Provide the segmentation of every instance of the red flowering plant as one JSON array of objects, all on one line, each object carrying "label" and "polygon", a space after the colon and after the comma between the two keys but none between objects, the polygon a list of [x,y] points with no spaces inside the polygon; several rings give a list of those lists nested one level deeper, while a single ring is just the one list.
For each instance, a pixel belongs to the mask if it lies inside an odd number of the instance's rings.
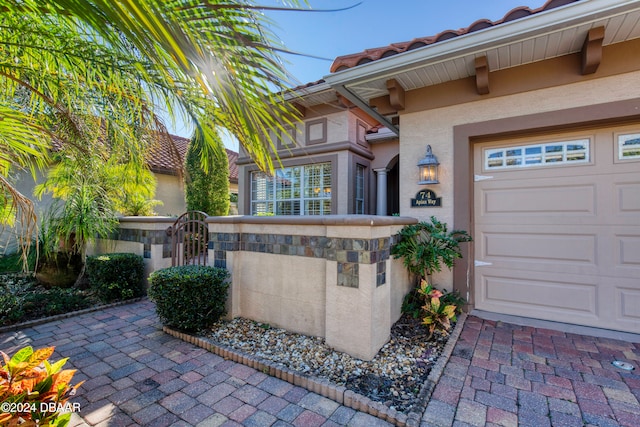
[{"label": "red flowering plant", "polygon": [[51,364],[48,360],[53,353],[55,347],[49,347],[33,351],[33,347],[24,347],[11,357],[0,351],[4,364],[0,368],[0,426],[53,426],[64,427],[69,423],[71,415],[69,411],[79,409],[67,402],[69,398],[82,383],[70,386],[75,370],[61,370],[68,359],[63,359]]}]

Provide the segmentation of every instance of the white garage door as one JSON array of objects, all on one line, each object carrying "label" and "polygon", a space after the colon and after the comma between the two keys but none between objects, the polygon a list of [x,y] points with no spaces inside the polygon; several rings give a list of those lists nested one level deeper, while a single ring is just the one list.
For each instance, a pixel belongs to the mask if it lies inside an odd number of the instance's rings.
[{"label": "white garage door", "polygon": [[523,138],[477,143],[474,150],[474,183],[475,295],[476,307],[482,310],[640,333],[640,126],[589,130],[535,138]]}]

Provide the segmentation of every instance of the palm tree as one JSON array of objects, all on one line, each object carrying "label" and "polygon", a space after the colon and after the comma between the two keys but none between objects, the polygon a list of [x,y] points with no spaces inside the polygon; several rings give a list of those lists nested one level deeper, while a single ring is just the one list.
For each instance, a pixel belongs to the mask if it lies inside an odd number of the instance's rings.
[{"label": "palm tree", "polygon": [[[217,137],[217,129],[223,126],[236,136],[245,150],[263,170],[273,170],[270,152],[275,144],[269,138],[269,129],[283,128],[296,120],[296,113],[282,99],[280,89],[286,85],[287,78],[277,54],[279,48],[268,28],[262,8],[246,0],[0,0],[0,225],[18,216],[28,236],[35,217],[29,200],[15,190],[9,178],[15,168],[35,170],[45,165],[53,142],[88,155],[98,151],[121,154],[128,162],[141,164],[150,144],[169,136],[157,113],[164,110],[192,124],[203,139],[201,162],[206,171],[213,157],[226,155]],[[297,0],[292,0],[283,7],[297,7]],[[101,134],[108,145],[100,142]]]}]

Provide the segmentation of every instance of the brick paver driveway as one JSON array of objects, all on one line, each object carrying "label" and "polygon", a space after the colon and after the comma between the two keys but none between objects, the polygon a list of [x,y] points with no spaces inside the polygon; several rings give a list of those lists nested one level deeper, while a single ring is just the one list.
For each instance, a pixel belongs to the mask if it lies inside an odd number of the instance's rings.
[{"label": "brick paver driveway", "polygon": [[[151,302],[142,301],[0,335],[0,349],[12,353],[22,346],[57,346],[55,358],[70,357],[69,364],[78,369],[76,380],[87,380],[73,401],[80,403],[81,412],[73,417],[74,425],[126,426],[131,425],[158,426],[170,425],[245,426],[388,426],[388,423],[247,367],[221,358],[197,347],[166,335],[161,330]],[[640,426],[640,344],[489,321],[470,316],[466,321],[459,339],[422,419],[421,427],[438,426]],[[635,364],[635,371],[626,372],[612,366],[610,362],[619,359]]]},{"label": "brick paver driveway", "polygon": [[[504,323],[484,320],[470,316],[466,321],[461,335],[429,402],[423,418],[423,426],[529,426],[534,427],[555,426],[617,426],[640,427],[640,339],[635,343]],[[628,361],[635,366],[635,371],[627,372],[611,366],[614,360]]]}]

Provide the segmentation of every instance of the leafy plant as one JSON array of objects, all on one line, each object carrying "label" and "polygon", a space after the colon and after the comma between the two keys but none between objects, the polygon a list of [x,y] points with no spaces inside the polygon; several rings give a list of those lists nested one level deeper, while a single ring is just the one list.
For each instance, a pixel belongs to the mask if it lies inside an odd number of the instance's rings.
[{"label": "leafy plant", "polygon": [[148,293],[150,298],[156,303],[156,311],[163,324],[187,331],[198,331],[208,328],[227,312],[225,308],[227,297],[229,273],[226,269],[204,266],[188,265],[157,270],[150,275],[149,281],[150,285]]},{"label": "leafy plant", "polygon": [[400,230],[398,242],[392,247],[391,252],[395,259],[403,258],[403,263],[409,272],[421,279],[428,279],[433,273],[441,271],[443,264],[451,269],[456,258],[461,258],[460,243],[467,242],[473,240],[466,231],[456,230],[449,232],[446,224],[439,221],[432,215],[431,223],[425,222],[408,225]]},{"label": "leafy plant", "polygon": [[466,231],[456,230],[449,232],[446,224],[442,223],[432,216],[430,223],[422,222],[406,226],[399,232],[399,238],[397,244],[392,247],[391,253],[396,259],[403,258],[403,263],[409,272],[418,277],[420,284],[404,297],[402,311],[409,314],[415,318],[422,317],[423,323],[429,327],[430,335],[437,329],[447,333],[451,326],[451,322],[456,320],[456,314],[460,313],[465,301],[457,292],[445,293],[433,287],[428,280],[434,272],[440,272],[443,264],[451,270],[454,264],[455,259],[461,258],[460,243],[467,242],[472,240]]},{"label": "leafy plant", "polygon": [[452,320],[454,323],[457,319],[456,316],[457,306],[453,304],[448,304],[441,299],[444,295],[441,291],[434,288],[425,280],[422,280],[417,292],[424,297],[424,305],[422,306],[423,314],[422,323],[428,327],[430,332],[429,339],[433,335],[434,331],[438,330],[446,334],[450,330]]},{"label": "leafy plant", "polygon": [[14,324],[23,321],[46,317],[78,310],[93,306],[99,302],[93,292],[74,288],[63,289],[55,287],[48,289],[37,285],[33,276],[14,275],[0,275],[0,325]]},{"label": "leafy plant", "polygon": [[144,295],[144,262],[142,257],[138,255],[130,253],[113,253],[96,256],[91,256],[87,258],[87,272],[89,279],[90,286],[96,290],[100,299],[106,303],[134,298]]},{"label": "leafy plant", "polygon": [[[402,312],[407,314],[416,319],[420,318],[423,313],[423,305],[425,304],[424,297],[420,291],[420,287],[415,287],[404,298],[402,306]],[[458,291],[449,292],[442,290],[442,295],[440,298],[442,304],[449,305],[454,305],[456,308],[456,314],[460,314],[462,311],[462,307],[466,304],[466,300],[460,295]]]},{"label": "leafy plant", "polygon": [[68,359],[63,359],[51,364],[48,360],[53,353],[55,347],[48,347],[34,351],[32,347],[24,347],[11,357],[0,351],[4,364],[0,369],[0,401],[3,405],[3,411],[0,415],[0,425],[28,425],[65,426],[70,422],[71,413],[60,414],[60,409],[65,408],[68,400],[82,383],[70,386],[75,370],[61,370]]},{"label": "leafy plant", "polygon": [[[19,272],[23,270],[23,259],[20,253],[15,252],[8,254],[4,255],[0,255],[0,273],[6,273]],[[34,246],[31,246],[28,254],[27,261],[28,270],[32,272],[35,266],[36,256],[36,251]]]}]

